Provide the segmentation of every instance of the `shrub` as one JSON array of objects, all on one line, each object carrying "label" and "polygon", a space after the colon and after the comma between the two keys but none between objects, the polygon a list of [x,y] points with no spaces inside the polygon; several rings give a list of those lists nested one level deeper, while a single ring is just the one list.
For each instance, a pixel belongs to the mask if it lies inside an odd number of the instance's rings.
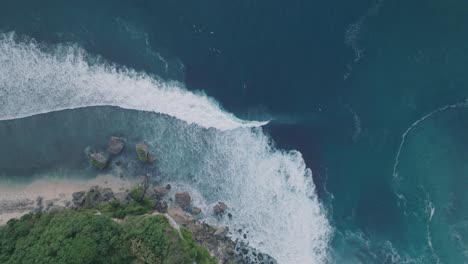
[{"label": "shrub", "polygon": [[[188,230],[181,229],[181,234],[169,225],[169,221],[163,215],[147,216],[149,215],[130,216],[127,221],[122,224],[116,223],[107,214],[97,215],[91,210],[84,210],[78,211],[66,210],[62,212],[24,215],[20,220],[10,220],[7,225],[0,227],[0,263],[36,263],[40,264],[69,263],[149,263],[172,264],[190,264],[194,263],[205,264],[217,263],[215,259],[209,255],[207,250],[196,243]],[[126,207],[116,203],[108,203],[107,208],[127,211]]]},{"label": "shrub", "polygon": [[[18,220],[12,221],[0,229],[0,237],[2,242],[0,250],[0,263],[6,263],[127,263],[133,259],[126,241],[120,239],[123,228],[107,217],[97,215],[87,212],[64,211],[59,213],[29,215]],[[10,245],[5,247],[6,243]]]}]

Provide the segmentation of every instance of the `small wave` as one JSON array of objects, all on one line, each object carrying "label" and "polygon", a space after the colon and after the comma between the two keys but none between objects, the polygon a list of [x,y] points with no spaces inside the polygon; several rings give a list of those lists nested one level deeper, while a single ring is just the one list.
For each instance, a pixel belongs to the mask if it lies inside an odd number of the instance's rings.
[{"label": "small wave", "polygon": [[227,112],[214,100],[202,92],[193,93],[183,88],[183,84],[176,82],[165,82],[153,76],[122,67],[107,63],[98,58],[92,58],[84,50],[72,45],[58,45],[50,51],[46,51],[38,44],[33,41],[18,41],[14,33],[0,35],[0,102],[0,120],[15,119],[48,112],[91,106],[101,106],[106,105],[165,114],[184,121],[190,124],[194,123],[202,127],[226,130],[242,127],[255,127],[264,125],[269,122],[248,121],[242,120]]}]

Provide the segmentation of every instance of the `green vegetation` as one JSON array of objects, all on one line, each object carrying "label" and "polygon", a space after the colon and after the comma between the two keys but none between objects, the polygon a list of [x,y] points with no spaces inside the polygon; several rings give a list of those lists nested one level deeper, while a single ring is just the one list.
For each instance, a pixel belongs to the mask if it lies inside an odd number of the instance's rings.
[{"label": "green vegetation", "polygon": [[129,249],[128,242],[120,238],[125,229],[107,217],[96,215],[88,211],[84,212],[65,211],[60,213],[24,215],[20,220],[10,220],[6,226],[0,228],[0,263],[124,263],[131,263],[133,258]]},{"label": "green vegetation", "polygon": [[188,248],[190,249],[189,251],[192,257],[195,259],[197,263],[212,263],[214,264],[218,262],[209,254],[209,253],[206,249],[198,244],[193,240],[192,235],[190,231],[184,228],[181,228],[180,231],[182,236],[187,244]]},{"label": "green vegetation", "polygon": [[[4,226],[0,227],[0,263],[36,263],[40,264],[67,263],[85,264],[90,263],[130,263],[141,264],[145,263],[166,264],[217,263],[215,259],[209,255],[208,251],[194,241],[189,231],[181,228],[180,233],[169,225],[169,221],[162,215],[135,215],[135,208],[146,208],[142,205],[137,203],[127,205],[114,202],[105,205],[106,212],[98,215],[96,209],[85,209],[80,211],[66,210],[61,212],[29,214],[18,220],[11,220]],[[112,219],[113,215],[121,213],[127,215],[126,221],[119,223]]]},{"label": "green vegetation", "polygon": [[[0,263],[72,263],[80,264],[91,263],[178,264],[190,264],[195,263],[206,264],[217,263],[215,258],[211,257],[207,250],[194,241],[190,232],[184,229],[179,232],[171,227],[167,219],[161,215],[147,215],[154,206],[153,201],[144,195],[144,187],[139,187],[131,191],[130,196],[131,200],[126,205],[116,200],[96,205],[94,201],[101,195],[98,191],[90,191],[86,193],[83,209],[77,211],[65,210],[61,212],[29,214],[18,220],[10,220],[6,226],[0,227]],[[112,219],[127,219],[120,223]]]},{"label": "green vegetation", "polygon": [[104,214],[108,215],[113,218],[123,219],[127,216],[136,215],[140,215],[148,213],[152,210],[154,206],[154,202],[147,196],[143,195],[144,190],[143,187],[138,187],[130,192],[130,197],[133,199],[127,204],[123,204],[116,200],[109,203],[104,203],[97,206],[98,210]]},{"label": "green vegetation", "polygon": [[146,162],[148,161],[149,149],[150,148],[146,145],[142,143],[138,143],[140,144],[136,144],[136,151],[138,156],[141,161]]},{"label": "green vegetation", "polygon": [[142,215],[150,212],[152,207],[146,207],[139,203],[131,200],[128,204],[123,204],[116,200],[112,201],[113,202],[98,205],[97,207],[100,212],[104,214],[113,218],[123,219],[128,216]]}]

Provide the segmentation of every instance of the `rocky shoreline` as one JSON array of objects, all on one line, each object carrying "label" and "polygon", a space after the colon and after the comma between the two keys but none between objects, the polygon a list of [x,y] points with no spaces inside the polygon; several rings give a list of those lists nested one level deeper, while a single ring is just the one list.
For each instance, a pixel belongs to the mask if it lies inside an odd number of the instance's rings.
[{"label": "rocky shoreline", "polygon": [[[0,225],[5,224],[10,218],[17,218],[27,213],[52,212],[67,209],[77,210],[86,209],[95,209],[97,214],[102,206],[108,204],[120,204],[124,205],[134,202],[140,202],[147,198],[151,203],[151,210],[146,214],[161,214],[168,218],[170,222],[178,231],[182,226],[191,232],[194,240],[208,249],[210,253],[218,259],[219,263],[259,263],[272,264],[277,263],[272,257],[256,250],[243,241],[233,240],[228,236],[229,229],[225,226],[216,226],[207,224],[200,219],[202,209],[192,205],[192,198],[189,192],[175,192],[170,184],[162,185],[153,183],[149,174],[145,174],[129,185],[122,185],[108,184],[114,179],[105,180],[97,184],[84,189],[66,193],[61,193],[52,198],[41,196],[35,198],[0,200]],[[108,167],[110,162],[122,152],[126,144],[125,139],[118,137],[111,137],[108,144],[107,152],[87,151],[86,154],[90,164],[98,170],[103,171]],[[154,165],[156,158],[151,152],[149,145],[143,142],[135,144],[135,154],[142,166]],[[208,213],[221,217],[233,217],[229,210],[229,205],[219,201]],[[126,219],[115,218],[114,221],[126,221]],[[108,176],[117,179],[115,176]]]}]

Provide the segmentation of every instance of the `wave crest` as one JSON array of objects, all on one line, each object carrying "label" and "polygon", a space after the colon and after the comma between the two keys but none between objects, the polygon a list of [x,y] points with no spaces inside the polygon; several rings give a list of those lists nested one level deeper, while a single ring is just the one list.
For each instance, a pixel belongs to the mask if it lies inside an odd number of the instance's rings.
[{"label": "wave crest", "polygon": [[75,46],[60,45],[55,47],[52,52],[47,52],[33,41],[18,42],[14,33],[0,35],[0,91],[0,120],[14,119],[49,112],[91,106],[101,106],[106,105],[165,114],[184,121],[190,124],[194,123],[202,127],[226,130],[242,127],[253,127],[265,125],[269,122],[244,121],[223,110],[217,102],[201,92],[195,93],[185,90],[180,82],[165,82],[154,76],[111,64],[91,58],[85,51]]}]

